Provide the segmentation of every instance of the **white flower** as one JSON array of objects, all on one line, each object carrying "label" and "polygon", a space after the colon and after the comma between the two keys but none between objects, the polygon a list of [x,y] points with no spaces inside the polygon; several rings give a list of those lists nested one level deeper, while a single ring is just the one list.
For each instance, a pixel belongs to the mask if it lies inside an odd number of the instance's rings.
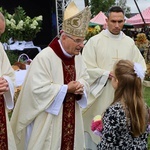
[{"label": "white flower", "polygon": [[134,63],[134,71],[137,75],[140,79],[141,77],[141,80],[143,80],[145,76],[145,72],[141,64],[137,63]]},{"label": "white flower", "polygon": [[39,15],[41,16],[36,17],[37,22],[38,21],[42,21],[43,19],[42,15]]},{"label": "white flower", "polygon": [[32,24],[35,26],[38,26],[38,22],[35,20],[34,19]]},{"label": "white flower", "polygon": [[2,34],[1,39],[2,42],[6,42],[11,38],[13,39],[22,41],[23,40],[27,41],[32,40],[35,38],[37,33],[41,31],[42,21],[42,15],[32,18],[26,15],[26,14],[23,8],[19,6],[15,9],[13,15],[10,14],[6,11],[4,11],[8,13],[5,13],[6,23],[6,29],[4,34]]},{"label": "white flower", "polygon": [[17,26],[16,25],[16,29],[21,30],[23,30],[23,24],[24,24],[23,20],[20,20]]},{"label": "white flower", "polygon": [[31,27],[32,29],[36,29],[36,25],[33,23],[32,22]]}]

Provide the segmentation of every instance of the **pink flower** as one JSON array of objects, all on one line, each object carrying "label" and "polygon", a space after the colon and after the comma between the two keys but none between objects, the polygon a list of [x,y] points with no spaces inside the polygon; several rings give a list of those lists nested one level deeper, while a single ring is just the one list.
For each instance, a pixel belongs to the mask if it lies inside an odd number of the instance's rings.
[{"label": "pink flower", "polygon": [[103,128],[103,124],[101,118],[102,118],[101,115],[98,115],[94,117],[91,124],[91,129],[93,132],[95,134],[99,136],[103,135],[101,133],[101,132]]}]

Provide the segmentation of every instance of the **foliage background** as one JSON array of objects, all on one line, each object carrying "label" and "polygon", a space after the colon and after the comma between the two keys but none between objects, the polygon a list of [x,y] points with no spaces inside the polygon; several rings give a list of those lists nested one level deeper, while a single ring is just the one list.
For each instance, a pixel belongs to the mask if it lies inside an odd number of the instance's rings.
[{"label": "foliage background", "polygon": [[115,5],[115,0],[91,0],[90,4],[91,6],[91,11],[93,16],[97,15],[100,11],[105,12],[107,12],[109,8],[113,5]]},{"label": "foliage background", "polygon": [[86,7],[87,5],[91,6],[92,17],[93,16],[97,15],[100,11],[101,11],[105,13],[108,11],[111,6],[117,5],[121,7],[127,15],[128,17],[128,13],[129,15],[131,9],[130,8],[130,7],[126,5],[127,1],[128,0],[84,0],[85,4]]}]

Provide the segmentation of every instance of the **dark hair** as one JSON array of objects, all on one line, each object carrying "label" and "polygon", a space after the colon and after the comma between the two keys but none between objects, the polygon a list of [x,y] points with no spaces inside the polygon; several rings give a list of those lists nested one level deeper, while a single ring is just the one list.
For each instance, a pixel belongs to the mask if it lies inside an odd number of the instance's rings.
[{"label": "dark hair", "polygon": [[114,6],[110,8],[109,9],[106,15],[107,15],[108,18],[110,14],[112,12],[122,12],[124,16],[124,12],[123,9],[119,6]]}]

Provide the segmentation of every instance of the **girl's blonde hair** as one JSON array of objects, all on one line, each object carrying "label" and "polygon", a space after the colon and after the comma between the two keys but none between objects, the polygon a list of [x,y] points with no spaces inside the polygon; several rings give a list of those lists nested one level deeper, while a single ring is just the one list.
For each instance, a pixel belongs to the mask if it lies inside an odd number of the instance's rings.
[{"label": "girl's blonde hair", "polygon": [[[146,118],[147,114],[146,107],[143,97],[142,81],[141,80],[137,75],[135,72],[134,67],[134,63],[128,60],[121,60],[117,62],[114,67],[114,73],[118,81],[118,86],[115,92],[114,99],[113,103],[121,100],[124,104],[127,109],[126,114],[127,118],[129,118],[131,127],[131,133],[133,137],[136,137],[140,135],[145,132],[147,123],[147,119]],[[127,112],[128,110],[128,114]]]}]

